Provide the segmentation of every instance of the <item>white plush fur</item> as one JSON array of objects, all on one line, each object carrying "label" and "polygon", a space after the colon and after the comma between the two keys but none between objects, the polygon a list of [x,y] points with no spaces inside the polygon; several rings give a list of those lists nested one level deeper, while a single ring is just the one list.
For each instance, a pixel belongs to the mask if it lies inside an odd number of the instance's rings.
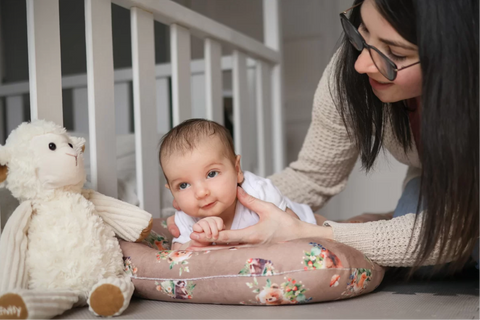
[{"label": "white plush fur", "polygon": [[[67,136],[64,128],[51,122],[39,120],[30,123],[23,123],[8,136],[5,146],[0,146],[0,164],[8,166],[7,187],[18,200],[31,202],[33,215],[28,230],[28,247],[25,263],[28,274],[28,288],[36,290],[71,290],[77,292],[81,301],[86,301],[95,285],[108,278],[122,278],[129,283],[129,277],[124,276],[122,254],[119,243],[111,226],[107,225],[97,213],[92,202],[86,199],[81,193],[85,178],[83,159],[84,139]],[[122,310],[128,305],[133,288],[131,283],[124,294],[127,298]],[[147,223],[151,216],[146,218]]]},{"label": "white plush fur", "polygon": [[112,229],[96,214],[94,206],[80,194],[72,193],[59,194],[53,201],[45,201],[35,207],[37,212],[32,218],[29,229],[29,246],[26,263],[29,273],[29,289],[69,289],[82,291],[87,295],[92,287],[101,279],[109,277],[117,277],[123,275],[123,263],[122,254],[117,240]]}]

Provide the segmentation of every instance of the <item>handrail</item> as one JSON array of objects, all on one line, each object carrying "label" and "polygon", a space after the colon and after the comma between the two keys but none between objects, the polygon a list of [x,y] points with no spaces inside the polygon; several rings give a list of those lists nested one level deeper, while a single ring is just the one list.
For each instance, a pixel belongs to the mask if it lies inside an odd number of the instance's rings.
[{"label": "handrail", "polygon": [[[21,82],[14,82],[0,85],[0,97],[14,96],[29,93],[29,81],[23,81]],[[87,86],[87,74],[78,74],[74,75],[62,76],[62,89],[69,89]],[[123,68],[114,70],[114,79],[115,83],[127,82],[133,80],[132,68]],[[171,76],[171,68],[170,63],[166,63],[162,64],[157,64],[155,68],[155,74],[157,79]],[[191,60],[191,73],[192,75],[204,73],[205,69],[205,63],[203,59]],[[222,70],[225,71],[232,70],[232,60],[231,56],[224,56],[222,59]],[[250,68],[255,66],[255,61],[251,59],[247,59],[247,66]]]},{"label": "handrail", "polygon": [[190,33],[201,38],[212,38],[229,45],[245,53],[254,58],[259,58],[271,63],[280,63],[281,57],[279,52],[267,46],[260,42],[204,16],[170,0],[112,0],[113,3],[128,9],[132,7],[139,7],[153,14],[155,20],[168,25],[173,24],[178,24],[189,29]]}]

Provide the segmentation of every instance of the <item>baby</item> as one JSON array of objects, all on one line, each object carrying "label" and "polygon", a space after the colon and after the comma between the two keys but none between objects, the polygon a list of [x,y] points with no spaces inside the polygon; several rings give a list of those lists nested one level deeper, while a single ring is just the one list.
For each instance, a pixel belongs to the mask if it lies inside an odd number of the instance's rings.
[{"label": "baby", "polygon": [[237,185],[240,185],[249,194],[264,201],[271,202],[288,213],[306,222],[316,224],[312,210],[306,205],[295,203],[283,196],[270,180],[258,176],[248,171],[242,172],[240,165],[240,155],[235,154],[232,139],[227,129],[215,122],[202,119],[191,119],[185,121],[174,128],[162,138],[159,155],[160,163],[167,181],[166,187],[170,190],[177,204],[181,211],[176,211],[175,222],[180,231],[180,236],[173,239],[172,250],[181,250],[190,246],[190,235],[193,231],[198,232],[203,232],[214,237],[218,236],[218,232],[225,229],[241,229],[256,224],[259,220],[258,215],[246,208],[236,199]]}]

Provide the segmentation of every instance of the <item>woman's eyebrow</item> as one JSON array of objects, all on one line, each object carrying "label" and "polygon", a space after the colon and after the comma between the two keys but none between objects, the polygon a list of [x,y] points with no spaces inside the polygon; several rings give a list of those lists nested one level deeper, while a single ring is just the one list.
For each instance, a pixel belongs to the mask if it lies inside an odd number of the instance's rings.
[{"label": "woman's eyebrow", "polygon": [[409,50],[417,50],[416,48],[408,45],[401,42],[391,40],[380,38],[379,39],[380,41],[388,45],[399,47]]},{"label": "woman's eyebrow", "polygon": [[[400,42],[386,39],[380,38],[379,39],[379,40],[388,45],[399,47],[409,50],[417,50],[417,48],[416,48]],[[362,12],[360,8],[360,23],[363,24],[366,29],[369,30],[364,21],[362,16]]]}]

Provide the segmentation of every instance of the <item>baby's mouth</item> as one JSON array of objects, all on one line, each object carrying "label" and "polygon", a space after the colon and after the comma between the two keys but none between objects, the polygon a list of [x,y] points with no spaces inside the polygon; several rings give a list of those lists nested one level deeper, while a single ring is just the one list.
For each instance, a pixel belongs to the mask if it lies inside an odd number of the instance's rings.
[{"label": "baby's mouth", "polygon": [[218,201],[214,201],[210,203],[208,203],[208,204],[201,207],[203,209],[208,209],[214,206],[217,202]]}]

